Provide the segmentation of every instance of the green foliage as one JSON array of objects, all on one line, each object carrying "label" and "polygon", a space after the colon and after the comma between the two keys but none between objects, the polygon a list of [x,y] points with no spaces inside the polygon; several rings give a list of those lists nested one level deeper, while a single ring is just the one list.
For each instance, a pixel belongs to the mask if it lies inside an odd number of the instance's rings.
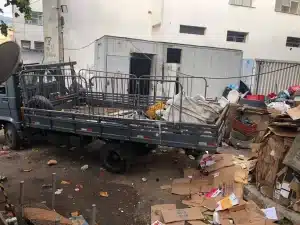
[{"label": "green foliage", "polygon": [[[12,5],[10,6],[16,6],[16,7],[20,13],[24,14],[25,21],[26,20],[30,20],[31,18],[31,13],[30,0],[6,0],[6,4],[5,2],[4,6],[5,7]],[[8,28],[6,24],[2,21],[1,22],[0,27],[1,33],[6,36],[7,36],[7,28]],[[14,16],[17,17],[20,15],[17,13],[15,13]],[[0,7],[0,12],[3,13],[3,11]]]}]

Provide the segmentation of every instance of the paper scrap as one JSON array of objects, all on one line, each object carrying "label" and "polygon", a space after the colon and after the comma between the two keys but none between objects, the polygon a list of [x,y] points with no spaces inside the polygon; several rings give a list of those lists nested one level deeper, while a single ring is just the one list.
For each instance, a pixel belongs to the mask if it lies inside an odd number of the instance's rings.
[{"label": "paper scrap", "polygon": [[159,221],[155,221],[155,222],[150,225],[165,225],[163,223]]},{"label": "paper scrap", "polygon": [[289,194],[290,192],[283,189],[280,190],[280,195],[285,198],[288,198],[289,196]]},{"label": "paper scrap", "polygon": [[102,197],[108,197],[109,196],[108,192],[101,192],[98,194]]},{"label": "paper scrap", "polygon": [[238,199],[233,192],[232,194],[227,197],[226,197],[218,202],[217,201],[217,206],[216,211],[219,211],[231,208],[232,207],[239,204],[239,200]]},{"label": "paper scrap", "polygon": [[71,182],[63,180],[61,182],[62,185],[70,185],[71,183]]},{"label": "paper scrap", "polygon": [[278,220],[278,219],[275,207],[271,207],[273,208],[262,209],[262,210],[265,214],[265,216],[269,219],[274,220]]}]

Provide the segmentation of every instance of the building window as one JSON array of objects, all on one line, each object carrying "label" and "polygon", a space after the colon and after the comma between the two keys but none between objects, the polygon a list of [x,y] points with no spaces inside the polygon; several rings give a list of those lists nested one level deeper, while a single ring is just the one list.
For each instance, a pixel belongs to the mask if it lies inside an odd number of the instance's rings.
[{"label": "building window", "polygon": [[167,51],[167,63],[173,63],[180,64],[181,60],[181,49],[173,48],[168,48]]},{"label": "building window", "polygon": [[28,24],[43,26],[43,13],[41,12],[32,11],[31,18],[30,20],[25,20],[25,23]]},{"label": "building window", "polygon": [[243,43],[247,41],[246,40],[248,33],[244,32],[243,32],[227,31],[227,41],[230,42],[239,42]]},{"label": "building window", "polygon": [[291,14],[300,15],[300,0],[276,0],[275,11],[285,13]]},{"label": "building window", "polygon": [[252,7],[252,0],[229,0],[229,4],[232,5],[241,6],[248,7]]},{"label": "building window", "polygon": [[299,48],[300,46],[300,38],[294,37],[287,37],[286,44],[287,47],[295,47]]},{"label": "building window", "polygon": [[34,47],[35,49],[40,51],[44,51],[44,42],[35,41],[34,43]]},{"label": "building window", "polygon": [[199,35],[204,35],[205,33],[206,28],[204,27],[192,26],[184,25],[180,25],[180,33],[192,34]]},{"label": "building window", "polygon": [[31,41],[23,40],[21,40],[21,48],[26,49],[31,49]]}]

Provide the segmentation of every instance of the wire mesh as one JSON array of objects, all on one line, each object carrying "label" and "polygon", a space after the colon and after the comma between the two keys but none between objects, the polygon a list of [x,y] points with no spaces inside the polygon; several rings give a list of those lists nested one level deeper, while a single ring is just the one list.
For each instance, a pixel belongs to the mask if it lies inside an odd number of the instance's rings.
[{"label": "wire mesh", "polygon": [[[180,97],[178,108],[179,112],[179,116],[181,119],[182,107],[182,98],[183,94],[190,95],[195,95],[198,88],[196,79],[204,79],[190,76],[157,76],[153,77],[147,76],[136,77],[135,75],[92,70],[80,70],[76,76],[73,69],[58,69],[54,70],[41,69],[37,70],[25,70],[20,73],[20,82],[24,105],[29,108],[33,108],[53,110],[57,110],[79,114],[101,115],[118,118],[141,119],[147,119],[145,113],[149,107],[161,102],[165,103],[169,100],[175,101],[176,96]],[[35,96],[42,96],[43,98],[38,98]],[[50,107],[45,107],[46,103]],[[41,100],[44,101],[41,106]]]}]

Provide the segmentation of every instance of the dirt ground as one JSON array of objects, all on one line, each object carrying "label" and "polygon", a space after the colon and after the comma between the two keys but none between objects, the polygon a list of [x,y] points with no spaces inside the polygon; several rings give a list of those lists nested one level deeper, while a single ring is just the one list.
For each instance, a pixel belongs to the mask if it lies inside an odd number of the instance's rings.
[{"label": "dirt ground", "polygon": [[[57,173],[57,188],[63,188],[63,192],[59,195],[56,195],[56,200],[55,207],[56,211],[64,216],[69,217],[71,212],[79,211],[86,219],[89,223],[91,216],[91,208],[92,204],[96,204],[97,208],[97,224],[122,224],[139,225],[150,224],[150,207],[155,204],[174,203],[180,205],[180,201],[182,197],[173,195],[164,190],[159,189],[161,185],[171,184],[171,179],[182,177],[184,168],[195,166],[195,161],[191,160],[185,155],[175,151],[168,151],[158,150],[153,154],[139,159],[137,164],[125,175],[112,174],[106,171],[102,171],[100,161],[101,143],[95,143],[86,149],[75,149],[73,152],[68,149],[47,144],[36,144],[30,148],[16,152],[12,152],[8,155],[0,156],[0,174],[5,176],[9,179],[4,184],[10,200],[13,204],[17,204],[19,193],[19,181],[25,181],[25,203],[39,203],[43,202],[49,207],[51,207],[51,189],[46,189],[42,188],[43,184],[51,184],[52,177],[52,173]],[[46,164],[50,159],[54,159],[58,161],[57,165],[50,167]],[[100,197],[98,193],[102,191],[108,192],[109,197]],[[81,184],[84,188],[77,192],[74,190],[77,184]],[[61,185],[62,180],[70,181],[71,185]],[[86,164],[90,167],[85,171],[81,171],[81,167]],[[21,172],[22,169],[32,169],[32,172]],[[0,137],[0,144],[3,143],[3,137]],[[146,182],[142,181],[143,176],[148,180]]]}]

